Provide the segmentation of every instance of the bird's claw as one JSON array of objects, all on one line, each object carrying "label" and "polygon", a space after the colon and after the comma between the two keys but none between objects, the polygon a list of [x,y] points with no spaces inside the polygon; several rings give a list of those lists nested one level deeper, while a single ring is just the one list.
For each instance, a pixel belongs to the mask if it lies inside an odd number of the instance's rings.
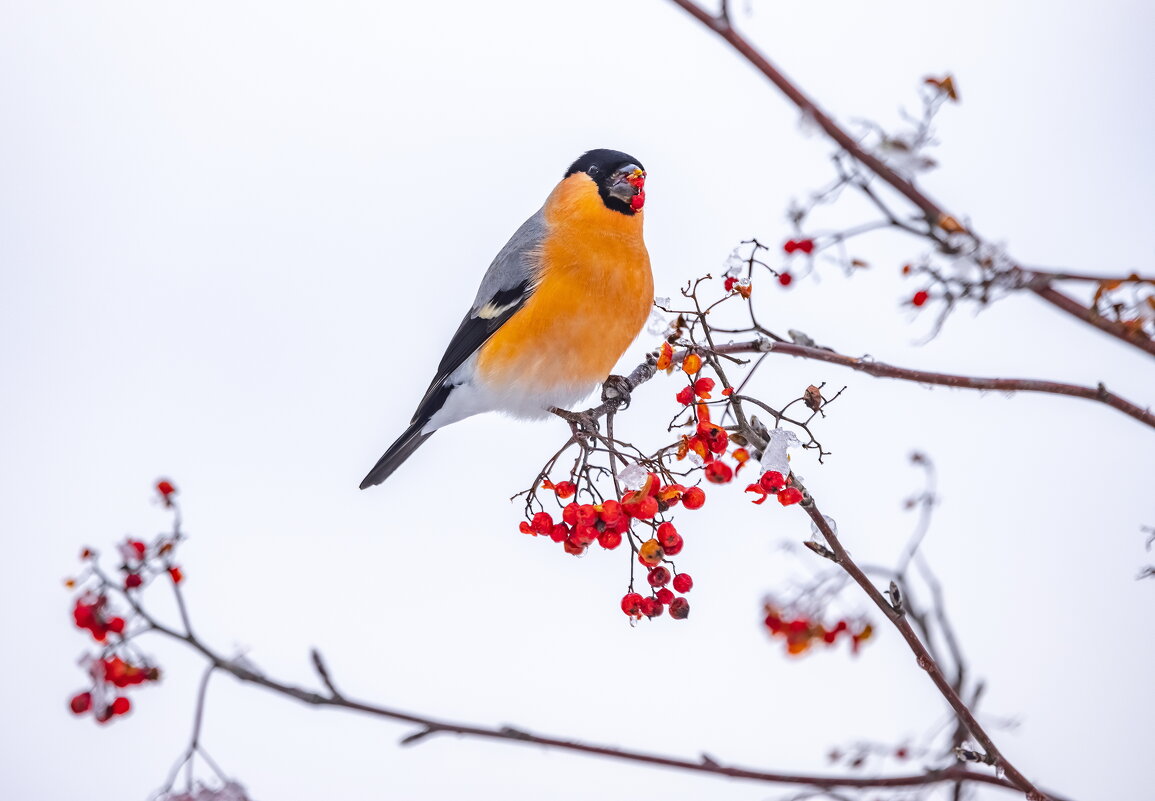
[{"label": "bird's claw", "polygon": [[594,437],[599,431],[599,425],[597,419],[588,412],[575,412],[559,408],[554,406],[550,411],[568,422],[575,437]]},{"label": "bird's claw", "polygon": [[630,406],[632,388],[629,381],[626,377],[618,375],[610,375],[604,380],[601,398],[603,402],[613,400],[618,401],[618,412]]}]

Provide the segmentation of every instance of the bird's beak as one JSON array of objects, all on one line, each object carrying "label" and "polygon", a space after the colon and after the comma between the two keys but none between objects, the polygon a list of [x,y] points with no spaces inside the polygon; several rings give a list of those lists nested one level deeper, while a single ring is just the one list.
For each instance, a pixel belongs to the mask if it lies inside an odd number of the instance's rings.
[{"label": "bird's beak", "polygon": [[609,188],[609,194],[626,204],[631,206],[635,211],[639,209],[644,201],[644,185],[647,173],[640,168],[629,164]]}]

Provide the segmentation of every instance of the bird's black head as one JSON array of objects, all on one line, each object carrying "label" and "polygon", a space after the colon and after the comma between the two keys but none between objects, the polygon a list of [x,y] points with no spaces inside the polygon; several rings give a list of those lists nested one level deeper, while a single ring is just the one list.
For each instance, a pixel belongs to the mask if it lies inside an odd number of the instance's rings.
[{"label": "bird's black head", "polygon": [[580,173],[588,175],[598,187],[599,194],[607,208],[631,216],[642,209],[645,199],[644,184],[646,176],[645,170],[637,159],[623,152],[606,149],[594,149],[585,153],[570,166],[565,177]]}]

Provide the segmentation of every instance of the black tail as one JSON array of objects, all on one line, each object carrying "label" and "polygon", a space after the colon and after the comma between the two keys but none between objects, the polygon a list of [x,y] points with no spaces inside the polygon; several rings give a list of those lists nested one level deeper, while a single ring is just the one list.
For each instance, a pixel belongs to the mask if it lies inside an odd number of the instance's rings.
[{"label": "black tail", "polygon": [[363,490],[370,486],[377,485],[383,482],[431,436],[433,432],[422,433],[421,429],[428,419],[422,419],[413,423],[389,448],[361,482],[360,487]]}]

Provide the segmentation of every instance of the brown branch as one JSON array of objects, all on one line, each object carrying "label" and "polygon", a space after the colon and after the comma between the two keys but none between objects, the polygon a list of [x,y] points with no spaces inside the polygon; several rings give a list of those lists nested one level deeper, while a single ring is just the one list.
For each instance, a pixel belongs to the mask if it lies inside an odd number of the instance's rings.
[{"label": "brown branch", "polygon": [[1120,323],[1108,319],[1099,314],[1093,309],[1085,307],[1077,301],[1052,287],[1048,281],[1042,278],[1036,278],[1028,281],[1027,288],[1041,299],[1094,327],[1150,354],[1155,356],[1155,341],[1148,338],[1140,332],[1131,330]]},{"label": "brown branch", "polygon": [[1111,392],[1102,384],[1095,388],[1046,380],[1011,378],[988,378],[924,371],[900,367],[876,361],[848,356],[827,349],[765,339],[719,346],[718,351],[728,353],[775,353],[828,362],[879,377],[983,391],[1032,392],[1076,397],[1103,403],[1155,429],[1155,414]]},{"label": "brown branch", "polygon": [[697,761],[632,750],[537,735],[509,726],[487,727],[440,719],[351,699],[335,691],[329,672],[319,654],[313,650],[313,663],[329,692],[325,694],[285,683],[268,677],[237,660],[231,660],[214,651],[195,636],[177,631],[159,622],[146,612],[135,598],[128,597],[129,603],[153,631],[184,643],[204,656],[214,669],[226,672],[243,682],[250,683],[307,704],[344,709],[420,726],[419,730],[400,740],[403,745],[413,744],[436,734],[447,733],[506,742],[517,742],[656,766],[769,783],[804,785],[827,789],[842,787],[859,788],[892,788],[925,786],[943,783],[976,782],[1010,790],[1017,789],[1011,781],[969,769],[961,765],[922,773],[876,778],[785,773],[725,765],[705,756]]},{"label": "brown branch", "polygon": [[796,482],[804,495],[802,507],[822,534],[834,555],[834,560],[846,571],[898,630],[914,654],[919,667],[926,671],[931,680],[971,735],[985,749],[980,761],[988,762],[1003,772],[1016,788],[1026,793],[1029,801],[1054,801],[1054,796],[1044,794],[1029,780],[1002,754],[957,692],[911,626],[904,613],[893,606],[852,559],[804,486]]},{"label": "brown branch", "polygon": [[[760,72],[829,137],[855,159],[904,197],[921,211],[932,228],[964,232],[976,242],[980,241],[977,235],[964,229],[942,206],[876,156],[865,149],[731,25],[728,15],[714,16],[691,0],[671,0],[676,4],[723,39]],[[1092,310],[1051,288],[1049,284],[1050,277],[1044,273],[1036,274],[1025,268],[1018,267],[1026,279],[1024,286],[1038,297],[1057,308],[1150,354],[1155,356],[1155,341],[1127,333],[1117,324],[1104,320]]]}]

